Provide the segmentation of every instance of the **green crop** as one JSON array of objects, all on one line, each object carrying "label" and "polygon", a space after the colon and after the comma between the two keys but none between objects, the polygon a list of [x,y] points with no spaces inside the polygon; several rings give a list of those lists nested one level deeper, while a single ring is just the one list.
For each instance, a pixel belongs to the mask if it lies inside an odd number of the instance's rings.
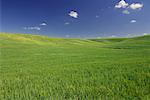
[{"label": "green crop", "polygon": [[47,37],[43,36],[32,35],[18,34],[11,34],[1,33],[0,36],[0,100],[149,100],[150,98],[150,36],[146,36],[133,38],[124,38],[102,39],[74,39],[52,38]]}]

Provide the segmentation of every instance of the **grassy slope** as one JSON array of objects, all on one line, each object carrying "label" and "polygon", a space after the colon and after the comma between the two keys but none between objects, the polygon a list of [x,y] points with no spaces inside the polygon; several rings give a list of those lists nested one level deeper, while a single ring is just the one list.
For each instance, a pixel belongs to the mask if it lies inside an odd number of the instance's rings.
[{"label": "grassy slope", "polygon": [[88,40],[72,39],[50,38],[42,36],[38,36],[21,34],[0,34],[0,48],[1,52],[0,59],[1,64],[0,71],[0,99],[3,100],[7,99],[16,100],[37,100],[35,99],[48,100],[49,98],[56,99],[94,99],[134,99],[145,99],[145,100],[150,98],[150,57],[150,36],[139,37],[135,38],[127,39],[129,38],[121,39],[110,39]]}]

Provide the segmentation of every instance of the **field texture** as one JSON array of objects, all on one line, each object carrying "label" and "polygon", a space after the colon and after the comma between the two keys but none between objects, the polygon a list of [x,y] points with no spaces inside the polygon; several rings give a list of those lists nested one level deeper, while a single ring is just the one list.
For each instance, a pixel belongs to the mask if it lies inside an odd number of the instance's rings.
[{"label": "field texture", "polygon": [[0,100],[150,100],[150,36],[146,36],[133,38],[124,38],[102,39],[73,39],[51,38],[42,36],[19,34],[7,34],[1,33],[0,36]]}]

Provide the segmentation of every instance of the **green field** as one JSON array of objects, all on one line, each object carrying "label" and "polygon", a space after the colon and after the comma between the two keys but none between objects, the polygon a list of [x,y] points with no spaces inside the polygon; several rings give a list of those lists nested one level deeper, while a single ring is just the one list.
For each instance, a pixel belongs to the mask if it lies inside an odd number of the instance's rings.
[{"label": "green field", "polygon": [[52,38],[47,37],[43,36],[22,34],[9,34],[1,33],[0,36],[0,100],[150,100],[150,35],[140,37],[130,38],[87,39],[74,39]]}]

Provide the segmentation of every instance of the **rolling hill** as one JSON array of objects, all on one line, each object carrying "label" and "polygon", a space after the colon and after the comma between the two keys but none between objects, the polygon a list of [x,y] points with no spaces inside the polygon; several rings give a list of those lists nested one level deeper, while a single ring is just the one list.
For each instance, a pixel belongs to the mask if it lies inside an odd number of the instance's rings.
[{"label": "rolling hill", "polygon": [[94,39],[75,39],[55,38],[51,38],[44,36],[33,35],[25,34],[16,34],[0,33],[0,96],[0,100],[47,100],[51,99],[60,100],[96,100],[100,99],[105,100],[131,100],[135,99],[140,100],[146,100],[150,99],[150,35],[132,38],[116,38]]}]

